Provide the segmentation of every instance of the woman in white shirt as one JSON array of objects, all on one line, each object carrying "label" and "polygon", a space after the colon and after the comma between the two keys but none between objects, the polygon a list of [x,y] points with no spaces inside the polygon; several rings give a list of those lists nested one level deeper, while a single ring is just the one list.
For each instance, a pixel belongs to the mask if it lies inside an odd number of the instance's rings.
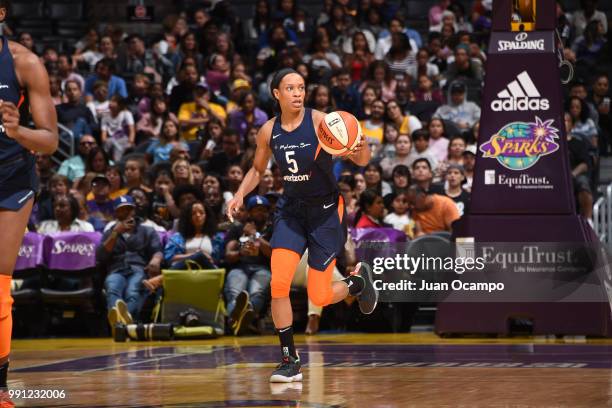
[{"label": "woman in white shirt", "polygon": [[49,234],[63,232],[94,232],[94,227],[89,222],[78,219],[80,209],[78,201],[73,197],[69,195],[60,195],[55,198],[53,205],[54,215],[54,219],[42,221],[36,231],[41,234]]}]

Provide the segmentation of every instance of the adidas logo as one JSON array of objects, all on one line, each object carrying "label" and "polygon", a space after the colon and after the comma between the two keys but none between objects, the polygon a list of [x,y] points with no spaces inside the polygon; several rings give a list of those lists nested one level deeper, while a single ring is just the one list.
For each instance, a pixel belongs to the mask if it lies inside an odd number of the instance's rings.
[{"label": "adidas logo", "polygon": [[542,98],[538,90],[535,86],[527,71],[523,71],[511,82],[507,84],[506,88],[497,94],[498,99],[491,101],[491,109],[496,112],[504,111],[508,112],[521,111],[531,111],[548,110],[550,107],[550,102],[547,98]]}]

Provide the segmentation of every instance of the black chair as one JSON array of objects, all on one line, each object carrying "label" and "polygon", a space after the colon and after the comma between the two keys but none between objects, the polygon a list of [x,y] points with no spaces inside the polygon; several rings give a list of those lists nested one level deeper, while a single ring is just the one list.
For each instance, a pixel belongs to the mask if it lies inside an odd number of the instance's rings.
[{"label": "black chair", "polygon": [[19,20],[25,18],[44,18],[44,11],[43,2],[39,0],[19,0],[21,1],[16,1],[11,4],[10,16],[15,19]]},{"label": "black chair", "polygon": [[48,5],[49,17],[54,20],[58,20],[65,21],[69,20],[78,21],[83,18],[83,4],[81,1],[77,1],[69,0],[70,1],[52,0]]}]

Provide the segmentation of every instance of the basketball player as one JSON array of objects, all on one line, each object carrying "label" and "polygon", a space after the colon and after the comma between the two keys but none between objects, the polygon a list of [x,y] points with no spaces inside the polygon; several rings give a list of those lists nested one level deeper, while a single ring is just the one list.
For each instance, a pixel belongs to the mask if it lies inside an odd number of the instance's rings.
[{"label": "basketball player", "polygon": [[[228,204],[227,213],[229,219],[241,207],[244,197],[258,185],[272,154],[282,173],[284,188],[283,196],[279,199],[274,217],[274,226],[272,239],[271,272],[272,316],[280,337],[282,361],[270,377],[270,382],[290,382],[302,380],[300,361],[294,345],[292,325],[292,311],[289,295],[292,278],[303,252],[308,248],[308,296],[314,304],[322,307],[342,300],[349,295],[357,296],[362,313],[372,313],[379,297],[373,286],[369,269],[359,267],[346,279],[332,283],[332,275],[338,254],[343,250],[346,230],[342,224],[344,205],[332,172],[332,156],[320,147],[315,130],[326,115],[322,112],[304,108],[305,84],[303,77],[295,71],[287,68],[274,73],[270,88],[280,110],[280,114],[266,122],[258,132],[256,152],[252,168],[248,171],[234,197]],[[370,161],[370,151],[362,139],[348,157],[359,166],[364,166]]]},{"label": "basketball player", "polygon": [[[55,108],[50,95],[48,74],[38,57],[23,46],[0,36],[0,231],[2,231],[2,245],[0,245],[0,401],[6,390],[12,326],[11,309],[12,305],[11,290],[11,277],[33,204],[38,182],[35,170],[35,157],[33,151],[51,154],[57,149],[58,139]],[[0,0],[0,23],[5,20],[9,7],[9,0]],[[25,127],[29,122],[30,111],[35,125],[35,130]]]}]

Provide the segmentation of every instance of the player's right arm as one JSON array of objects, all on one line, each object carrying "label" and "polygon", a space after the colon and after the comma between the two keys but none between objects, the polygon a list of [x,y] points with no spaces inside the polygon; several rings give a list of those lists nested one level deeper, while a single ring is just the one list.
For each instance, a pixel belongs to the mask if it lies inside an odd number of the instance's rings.
[{"label": "player's right arm", "polygon": [[275,118],[269,120],[259,129],[256,139],[257,145],[254,158],[253,165],[244,178],[233,198],[228,204],[226,215],[233,222],[233,215],[242,205],[245,196],[258,186],[261,176],[265,172],[272,153],[269,144],[270,139]]}]

